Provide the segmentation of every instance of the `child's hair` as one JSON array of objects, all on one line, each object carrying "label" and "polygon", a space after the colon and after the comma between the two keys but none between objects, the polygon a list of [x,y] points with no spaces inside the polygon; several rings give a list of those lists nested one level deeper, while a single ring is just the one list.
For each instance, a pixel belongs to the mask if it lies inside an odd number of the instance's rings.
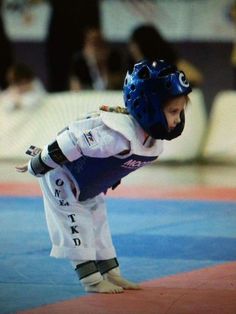
[{"label": "child's hair", "polygon": [[9,67],[7,75],[8,84],[10,85],[13,84],[18,84],[24,82],[22,81],[27,81],[27,82],[31,81],[35,78],[35,74],[34,73],[31,69],[30,67],[23,63],[16,63]]},{"label": "child's hair", "polygon": [[119,106],[111,107],[113,106],[103,105],[98,108],[103,111],[109,112],[113,112],[125,114],[129,114],[128,110],[127,109],[127,108]]},{"label": "child's hair", "polygon": [[174,96],[172,97],[161,105],[162,111],[167,105],[168,107],[169,100],[175,99],[176,98],[182,96],[185,98],[186,104],[185,102],[186,108],[190,102],[190,99],[188,95],[176,95],[178,96]]}]

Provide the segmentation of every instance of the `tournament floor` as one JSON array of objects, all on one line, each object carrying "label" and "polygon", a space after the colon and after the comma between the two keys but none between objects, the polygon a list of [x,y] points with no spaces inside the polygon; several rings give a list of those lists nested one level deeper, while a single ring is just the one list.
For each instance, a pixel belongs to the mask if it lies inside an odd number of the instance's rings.
[{"label": "tournament floor", "polygon": [[0,168],[0,313],[38,313],[121,314],[158,313],[167,314],[236,314],[236,167],[220,165],[174,164],[162,164],[150,166],[140,170],[125,179],[122,185],[107,195],[108,214],[114,243],[116,247],[122,272],[125,277],[141,284],[143,289],[139,291],[127,291],[118,295],[108,295],[88,294],[83,291],[73,270],[68,261],[49,257],[50,245],[43,208],[42,198],[36,179],[26,174],[15,174],[13,163],[1,162]]}]

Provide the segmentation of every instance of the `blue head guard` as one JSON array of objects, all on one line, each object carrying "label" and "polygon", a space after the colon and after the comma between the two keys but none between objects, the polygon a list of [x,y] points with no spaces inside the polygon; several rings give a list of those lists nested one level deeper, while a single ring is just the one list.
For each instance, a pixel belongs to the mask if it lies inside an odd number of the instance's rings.
[{"label": "blue head guard", "polygon": [[180,135],[183,131],[185,119],[184,112],[181,112],[181,122],[172,131],[168,131],[167,121],[164,114],[163,109],[164,104],[169,100],[177,96],[184,95],[188,95],[191,91],[190,85],[186,78],[184,73],[180,71],[174,66],[162,60],[158,60],[151,62],[144,60],[134,65],[133,72],[127,72],[124,84],[123,91],[125,104],[129,112],[149,135],[156,139],[165,139],[170,140]]}]

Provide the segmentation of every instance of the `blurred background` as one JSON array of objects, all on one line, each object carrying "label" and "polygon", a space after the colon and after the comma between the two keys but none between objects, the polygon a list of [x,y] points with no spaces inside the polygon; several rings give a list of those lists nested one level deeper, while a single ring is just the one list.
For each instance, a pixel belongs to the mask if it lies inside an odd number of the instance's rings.
[{"label": "blurred background", "polygon": [[[113,64],[113,67],[120,66],[124,76],[128,59],[128,51],[127,46],[133,31],[139,26],[146,24],[153,24],[162,35],[172,46],[180,57],[189,61],[200,71],[203,77],[201,88],[204,94],[207,112],[211,109],[212,101],[218,91],[235,88],[234,76],[234,65],[232,61],[232,52],[235,39],[234,0],[179,0],[175,1],[153,0],[96,0],[80,1],[72,0],[68,1],[42,0],[1,0],[1,33],[0,37],[1,63],[6,65],[12,62],[23,62],[31,67],[44,84],[48,91],[64,91],[68,89],[69,73],[69,68],[75,54],[82,49],[84,33],[89,27],[99,28],[108,45],[118,54],[121,60],[115,59],[111,60],[120,64]],[[1,87],[4,88],[4,78],[1,78]],[[4,75],[3,69],[0,76]],[[8,55],[4,52],[8,49]]]}]

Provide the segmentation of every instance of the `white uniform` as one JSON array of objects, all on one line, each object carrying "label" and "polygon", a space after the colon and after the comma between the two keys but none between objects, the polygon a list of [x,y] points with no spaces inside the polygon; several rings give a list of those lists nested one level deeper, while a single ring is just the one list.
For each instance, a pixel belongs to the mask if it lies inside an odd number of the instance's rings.
[{"label": "white uniform", "polygon": [[[66,129],[57,136],[57,141],[60,148],[70,162],[62,167],[56,165],[47,153],[47,146],[42,151],[42,160],[52,167],[57,167],[48,172],[39,179],[43,194],[47,223],[52,244],[51,256],[61,258],[80,261],[93,260],[105,260],[117,257],[112,241],[107,219],[106,207],[104,200],[104,193],[113,181],[122,177],[155,159],[162,152],[163,146],[162,141],[149,138],[144,145],[145,133],[131,116],[119,113],[102,112],[98,115],[93,117],[72,122]],[[96,180],[100,175],[101,179],[101,187]],[[119,155],[122,151],[126,154]]]}]

